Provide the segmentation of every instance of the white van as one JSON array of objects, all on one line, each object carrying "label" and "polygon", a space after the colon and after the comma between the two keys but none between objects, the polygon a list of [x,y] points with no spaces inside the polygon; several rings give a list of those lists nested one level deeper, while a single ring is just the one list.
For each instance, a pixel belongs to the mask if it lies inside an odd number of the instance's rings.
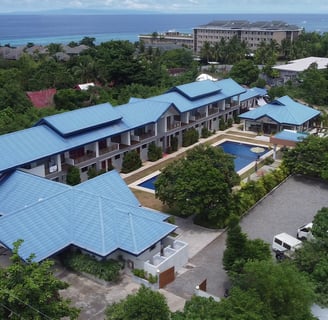
[{"label": "white van", "polygon": [[301,247],[302,245],[302,241],[286,233],[281,233],[273,237],[272,248],[276,253],[276,258],[281,258],[280,253],[284,256],[291,257],[295,250]]},{"label": "white van", "polygon": [[309,223],[304,225],[298,228],[297,233],[297,238],[301,240],[309,240],[313,239],[312,231],[313,223],[311,222]]}]

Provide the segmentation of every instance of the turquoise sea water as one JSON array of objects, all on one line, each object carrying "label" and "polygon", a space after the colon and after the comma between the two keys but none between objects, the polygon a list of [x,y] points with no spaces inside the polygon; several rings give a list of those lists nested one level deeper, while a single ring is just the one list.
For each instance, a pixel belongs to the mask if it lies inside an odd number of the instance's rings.
[{"label": "turquoise sea water", "polygon": [[68,43],[71,41],[78,41],[86,36],[96,38],[96,44],[103,42],[113,40],[127,40],[133,42],[138,41],[138,35],[143,33],[162,32],[170,30],[191,33],[194,27],[205,24],[215,20],[230,20],[267,21],[278,20],[304,28],[306,32],[328,32],[328,14],[212,14],[133,14],[128,15],[0,15],[0,45],[10,44],[12,46],[24,45],[31,41],[36,44],[45,45],[51,43]]}]

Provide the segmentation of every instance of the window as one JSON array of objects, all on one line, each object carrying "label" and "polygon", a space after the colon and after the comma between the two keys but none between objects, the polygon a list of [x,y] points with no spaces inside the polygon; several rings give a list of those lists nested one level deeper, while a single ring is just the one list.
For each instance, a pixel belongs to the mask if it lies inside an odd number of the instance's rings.
[{"label": "window", "polygon": [[276,241],[274,242],[280,245],[282,245],[282,241],[276,238],[274,241]]},{"label": "window", "polygon": [[290,245],[289,245],[285,243],[283,243],[283,247],[287,249],[288,250],[292,249],[291,248]]},{"label": "window", "polygon": [[120,159],[120,155],[116,155],[115,157],[116,161],[118,159]]},{"label": "window", "polygon": [[81,168],[81,172],[87,172],[88,170],[88,166]]},{"label": "window", "polygon": [[142,145],[142,149],[146,149],[147,148],[147,144],[143,144],[145,145]]}]

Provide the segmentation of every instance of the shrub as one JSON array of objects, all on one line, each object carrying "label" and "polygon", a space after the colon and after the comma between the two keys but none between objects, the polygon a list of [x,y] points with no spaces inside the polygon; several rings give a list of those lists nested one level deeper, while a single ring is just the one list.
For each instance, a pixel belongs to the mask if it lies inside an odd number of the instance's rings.
[{"label": "shrub", "polygon": [[142,166],[142,162],[139,155],[136,150],[134,150],[127,152],[124,156],[122,166],[122,167],[121,171],[124,173],[128,173],[137,169],[141,167]]},{"label": "shrub", "polygon": [[99,261],[89,255],[83,254],[79,252],[75,252],[73,253],[71,252],[62,256],[62,263],[68,268],[76,272],[84,272],[92,275],[100,279],[107,281],[114,281],[118,280],[119,276],[119,272],[122,266],[118,261],[113,260]]},{"label": "shrub", "polygon": [[227,127],[225,121],[221,118],[219,122],[219,130],[224,131]]},{"label": "shrub", "polygon": [[207,138],[211,135],[211,131],[209,130],[207,129],[209,128],[203,127],[201,131],[201,137],[203,138]]},{"label": "shrub", "polygon": [[178,150],[178,138],[176,137],[172,137],[171,140],[171,152],[174,152]]},{"label": "shrub", "polygon": [[162,148],[157,146],[155,146],[157,145],[153,142],[149,144],[148,151],[148,160],[151,161],[155,161],[161,158],[162,158]]},{"label": "shrub", "polygon": [[158,277],[157,275],[153,275],[149,273],[142,269],[133,269],[133,271],[132,271],[135,276],[146,280],[150,283],[153,284],[157,283],[158,279]]},{"label": "shrub", "polygon": [[231,118],[230,117],[227,121],[227,126],[228,128],[232,127],[233,123],[233,119]]},{"label": "shrub", "polygon": [[197,142],[199,138],[199,136],[198,132],[195,128],[191,128],[187,130],[183,133],[183,141],[182,143],[183,147],[186,147],[191,145]]},{"label": "shrub", "polygon": [[68,170],[67,171],[66,183],[69,185],[73,186],[79,184],[81,181],[80,172],[78,168],[74,166],[69,166]]}]

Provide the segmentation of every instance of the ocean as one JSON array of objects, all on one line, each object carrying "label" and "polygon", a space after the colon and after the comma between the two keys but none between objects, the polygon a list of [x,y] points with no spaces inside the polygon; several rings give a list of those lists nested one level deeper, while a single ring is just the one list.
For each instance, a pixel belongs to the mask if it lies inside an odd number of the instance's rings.
[{"label": "ocean", "polygon": [[133,42],[138,41],[138,35],[173,30],[186,33],[192,33],[193,28],[210,22],[216,20],[247,20],[252,22],[259,21],[268,21],[277,20],[302,27],[307,32],[317,32],[321,33],[328,32],[328,14],[130,14],[124,15],[115,14],[111,15],[0,15],[0,45],[3,46],[9,44],[13,46],[25,45],[29,42],[40,45],[46,45],[50,43],[59,43],[66,44],[72,41],[79,41],[86,37],[94,37],[96,44],[112,40],[127,40]]}]

